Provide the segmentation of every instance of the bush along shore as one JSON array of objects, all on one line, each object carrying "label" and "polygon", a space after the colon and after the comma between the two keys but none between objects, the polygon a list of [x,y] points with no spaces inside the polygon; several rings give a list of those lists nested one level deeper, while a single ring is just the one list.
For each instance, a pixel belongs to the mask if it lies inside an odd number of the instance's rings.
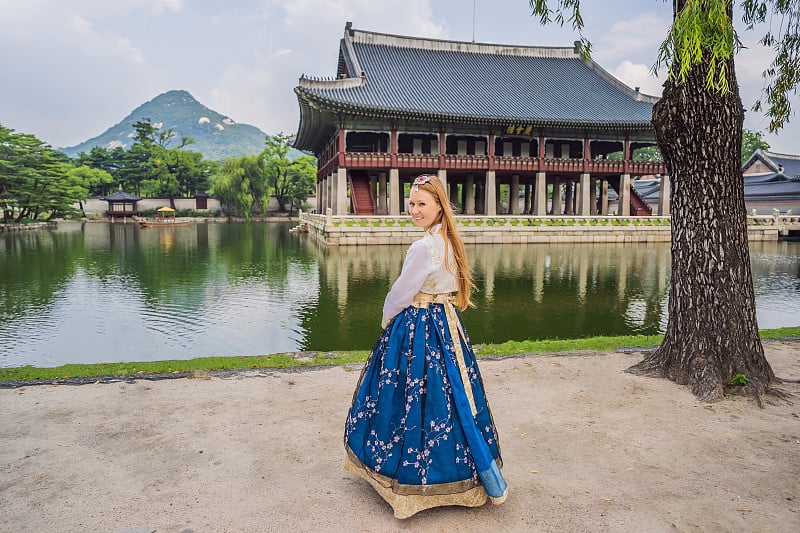
[{"label": "bush along shore", "polygon": [[[355,364],[364,363],[369,355],[369,350],[318,352],[294,352],[256,356],[227,356],[174,360],[85,364],[71,364],[55,367],[37,367],[29,366],[0,368],[0,388],[13,388],[26,385],[55,383],[76,384],[110,381],[146,379],[161,379],[208,376],[212,372],[238,371],[260,369],[281,369]],[[497,358],[546,353],[575,352],[643,351],[653,349],[663,341],[663,335],[640,335],[636,336],[615,336],[574,339],[561,339],[518,341],[508,341],[504,343],[476,345],[475,350],[478,358]],[[761,330],[761,339],[800,338],[800,326],[784,328]]]}]

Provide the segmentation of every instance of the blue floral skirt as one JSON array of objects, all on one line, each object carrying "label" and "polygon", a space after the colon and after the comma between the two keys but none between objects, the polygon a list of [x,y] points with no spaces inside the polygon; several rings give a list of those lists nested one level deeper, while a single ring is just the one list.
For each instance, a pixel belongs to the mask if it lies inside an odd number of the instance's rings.
[{"label": "blue floral skirt", "polygon": [[396,316],[384,331],[373,349],[361,375],[346,422],[344,440],[346,452],[345,470],[366,479],[393,508],[396,517],[405,518],[427,508],[448,505],[480,506],[489,499],[498,504],[506,499],[507,485],[500,471],[502,464],[497,436],[474,353],[460,318],[451,302],[410,306]]}]

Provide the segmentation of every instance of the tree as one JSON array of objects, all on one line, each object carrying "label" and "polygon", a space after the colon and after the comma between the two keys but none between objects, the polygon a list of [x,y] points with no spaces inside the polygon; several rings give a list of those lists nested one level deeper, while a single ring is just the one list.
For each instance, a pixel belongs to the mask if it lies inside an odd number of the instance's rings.
[{"label": "tree", "polygon": [[104,189],[113,182],[113,177],[107,171],[85,165],[82,165],[71,168],[67,173],[66,178],[70,185],[70,192],[77,193],[77,201],[81,215],[85,216],[83,202],[90,192]]},{"label": "tree", "polygon": [[754,132],[743,128],[742,142],[741,159],[742,166],[748,160],[757,149],[769,150],[770,146],[767,142],[763,140],[761,132]]},{"label": "tree", "polygon": [[267,137],[265,149],[261,153],[264,163],[267,178],[267,182],[272,189],[278,203],[280,212],[286,211],[286,204],[292,202],[293,206],[307,188],[303,183],[311,182],[309,193],[302,198],[301,203],[308,197],[314,184],[316,175],[314,158],[310,156],[303,156],[293,159],[289,158],[290,148],[289,144],[290,138],[283,134]]},{"label": "tree", "polygon": [[[748,379],[745,391],[761,402],[762,394],[774,391],[775,376],[765,357],[757,327],[741,169],[743,110],[735,75],[734,54],[739,42],[733,27],[733,0],[673,0],[673,23],[655,63],[669,68],[661,100],[654,106],[652,118],[656,139],[673,184],[672,193],[671,253],[672,269],[665,339],[660,347],[628,370],[632,373],[663,377],[688,386],[699,399],[710,401],[721,399],[727,386],[741,373]],[[765,96],[772,119],[770,129],[775,132],[787,121],[790,111],[789,95],[795,91],[800,73],[800,13],[794,0],[742,0],[743,18],[749,29],[773,16],[781,25],[778,37],[769,32],[761,42],[777,51],[775,62],[765,73]],[[580,32],[583,27],[579,0],[556,0],[557,8],[549,11],[546,0],[530,0],[531,10],[543,23],[568,21]],[[590,44],[581,36],[584,51],[589,54]]]},{"label": "tree", "polygon": [[126,153],[120,146],[110,150],[98,147],[92,147],[89,153],[82,152],[75,157],[74,162],[76,167],[86,166],[95,169],[104,171],[112,177],[111,182],[107,183],[101,181],[91,185],[89,189],[89,195],[102,196],[108,195],[111,191],[110,184],[120,184],[121,177],[120,170],[125,165],[126,157]]},{"label": "tree", "polygon": [[289,187],[285,197],[290,204],[289,211],[290,217],[296,208],[303,208],[309,196],[314,193],[316,181],[316,162],[315,158],[309,155],[302,155],[291,162],[289,170]]},{"label": "tree", "polygon": [[261,212],[265,214],[269,199],[262,158],[254,155],[250,156],[231,157],[225,160],[215,175],[211,178],[211,194],[215,196],[224,208],[235,215],[250,219],[255,205],[259,205]]},{"label": "tree", "polygon": [[51,219],[55,217],[73,213],[72,204],[85,197],[85,190],[70,188],[69,180],[65,178],[71,166],[67,157],[32,135],[17,133],[0,125],[0,207],[3,211],[4,222],[22,222],[26,220],[37,220],[46,215]]}]

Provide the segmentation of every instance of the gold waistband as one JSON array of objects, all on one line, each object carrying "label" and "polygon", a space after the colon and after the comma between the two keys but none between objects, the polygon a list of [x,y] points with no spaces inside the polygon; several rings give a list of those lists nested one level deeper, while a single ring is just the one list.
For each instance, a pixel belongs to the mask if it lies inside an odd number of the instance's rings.
[{"label": "gold waistband", "polygon": [[448,303],[452,303],[454,299],[454,295],[450,293],[443,293],[433,294],[418,292],[412,299],[411,305],[418,308],[426,308],[429,304],[434,303],[443,304]]},{"label": "gold waistband", "polygon": [[470,406],[473,417],[477,414],[472,388],[467,369],[461,343],[462,339],[466,345],[466,336],[456,313],[455,307],[453,303],[455,296],[451,293],[443,293],[433,294],[418,292],[412,300],[411,305],[417,308],[426,308],[431,304],[444,304],[444,308],[452,341],[460,376],[469,401]]}]

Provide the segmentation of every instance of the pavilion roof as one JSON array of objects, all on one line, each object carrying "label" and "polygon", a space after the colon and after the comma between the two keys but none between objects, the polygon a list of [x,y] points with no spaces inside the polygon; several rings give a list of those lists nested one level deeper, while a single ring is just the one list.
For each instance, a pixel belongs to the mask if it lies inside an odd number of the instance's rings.
[{"label": "pavilion roof", "polygon": [[796,180],[800,178],[800,155],[782,154],[768,151],[758,148],[745,163],[742,168],[746,169],[752,165],[757,159],[763,162],[768,169],[764,172],[774,172],[779,178],[789,180]]},{"label": "pavilion roof", "polygon": [[312,146],[313,127],[319,126],[320,117],[309,116],[322,110],[399,118],[416,118],[444,121],[531,125],[535,127],[578,128],[651,131],[652,108],[657,99],[626,86],[590,59],[582,59],[578,48],[530,47],[435,40],[383,34],[356,30],[348,23],[341,41],[337,78],[326,80],[301,77],[296,91],[301,107],[301,123],[295,145],[300,148]]},{"label": "pavilion roof", "polygon": [[141,199],[140,197],[133,195],[120,190],[102,198],[102,200],[115,202],[124,201],[137,201]]}]

